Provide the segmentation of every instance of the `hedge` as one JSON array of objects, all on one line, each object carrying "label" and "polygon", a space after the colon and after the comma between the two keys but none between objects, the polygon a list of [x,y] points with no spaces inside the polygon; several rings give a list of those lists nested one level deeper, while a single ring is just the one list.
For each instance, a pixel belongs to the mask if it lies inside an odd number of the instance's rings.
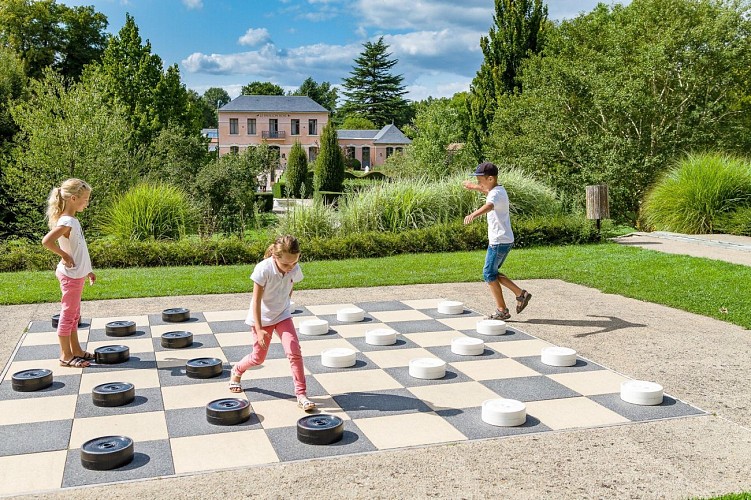
[{"label": "hedge", "polygon": [[272,192],[257,192],[255,195],[255,199],[257,206],[258,210],[262,212],[272,212],[273,208],[273,202],[274,196]]},{"label": "hedge", "polygon": [[[464,225],[459,221],[454,223],[398,233],[376,232],[353,234],[336,238],[301,240],[304,260],[329,260],[378,257],[407,253],[423,253],[479,250],[487,247],[487,230],[485,224],[479,223]],[[191,238],[175,241],[119,242],[115,240],[94,240],[88,244],[94,268],[114,268],[166,266],[250,264],[260,261],[271,238],[266,241],[247,242],[235,237],[216,240],[206,240]],[[522,219],[515,222],[516,247],[592,243],[601,241],[603,237],[596,229],[594,223],[581,217],[564,216],[556,218]],[[0,272],[28,270],[53,270],[59,258],[45,249],[38,243],[15,240],[0,243]]]}]

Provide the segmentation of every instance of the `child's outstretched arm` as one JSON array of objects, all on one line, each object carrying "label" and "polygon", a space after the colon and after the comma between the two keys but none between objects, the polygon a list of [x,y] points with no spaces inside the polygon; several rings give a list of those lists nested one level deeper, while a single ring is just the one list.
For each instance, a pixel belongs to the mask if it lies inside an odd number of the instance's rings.
[{"label": "child's outstretched arm", "polygon": [[261,304],[264,291],[264,287],[254,281],[254,286],[251,304],[253,309],[254,324],[254,328],[257,340],[260,345],[265,348],[266,346],[266,333],[263,328],[261,322]]},{"label": "child's outstretched arm", "polygon": [[69,237],[71,227],[67,226],[57,226],[51,230],[42,238],[42,245],[52,252],[60,256],[66,268],[67,267],[74,267],[75,263],[72,257],[66,252],[61,249],[55,242],[61,237]]},{"label": "child's outstretched arm", "polygon": [[491,203],[486,203],[481,207],[468,215],[464,219],[464,224],[470,224],[474,219],[491,211],[495,206]]},{"label": "child's outstretched arm", "polygon": [[463,187],[469,190],[472,190],[480,192],[487,195],[489,191],[489,190],[478,184],[468,180],[467,180],[462,183]]}]

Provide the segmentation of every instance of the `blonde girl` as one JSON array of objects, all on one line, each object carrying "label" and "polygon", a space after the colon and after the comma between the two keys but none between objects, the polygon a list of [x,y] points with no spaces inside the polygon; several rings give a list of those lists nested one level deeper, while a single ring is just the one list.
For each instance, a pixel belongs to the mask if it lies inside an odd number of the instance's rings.
[{"label": "blonde girl", "polygon": [[62,294],[60,314],[57,331],[61,352],[59,360],[61,366],[79,368],[89,366],[89,361],[94,359],[94,355],[83,350],[79,342],[77,329],[80,317],[80,303],[85,280],[93,285],[96,279],[81,226],[75,215],[88,207],[92,187],[80,179],[68,179],[59,187],[53,188],[48,199],[47,217],[50,230],[41,241],[43,246],[61,257],[56,269],[56,276],[59,281]]},{"label": "blonde girl", "polygon": [[266,357],[273,332],[279,336],[290,364],[298,406],[308,412],[317,406],[307,398],[303,361],[299,342],[290,310],[290,298],[294,284],[302,280],[303,275],[299,265],[300,249],[297,239],[289,235],[277,237],[273,244],[269,246],[262,261],[256,265],[251,275],[254,285],[250,308],[245,322],[250,326],[254,341],[252,352],[246,356],[232,368],[229,386],[231,393],[242,393],[241,378],[243,373],[251,367],[262,364]]}]

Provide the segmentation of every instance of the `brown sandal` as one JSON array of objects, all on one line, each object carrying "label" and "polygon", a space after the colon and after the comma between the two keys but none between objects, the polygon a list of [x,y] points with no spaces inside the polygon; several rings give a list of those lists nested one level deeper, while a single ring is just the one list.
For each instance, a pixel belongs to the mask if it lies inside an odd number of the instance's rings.
[{"label": "brown sandal", "polygon": [[65,367],[80,368],[84,368],[90,366],[88,361],[80,357],[73,357],[70,361],[65,361],[61,359],[59,360],[60,366]]},{"label": "brown sandal", "polygon": [[235,372],[234,368],[231,370],[231,374],[229,384],[229,389],[231,393],[242,393],[243,391],[241,383],[241,380],[237,381],[232,380],[232,377],[237,377],[241,379],[241,375]]},{"label": "brown sandal", "polygon": [[80,358],[87,361],[91,361],[95,360],[95,355],[89,352],[85,351],[84,352],[81,356],[77,356]]},{"label": "brown sandal", "polygon": [[516,308],[516,312],[517,314],[523,311],[527,306],[529,302],[533,295],[529,293],[525,290],[522,290],[522,294],[516,298],[517,303]]}]

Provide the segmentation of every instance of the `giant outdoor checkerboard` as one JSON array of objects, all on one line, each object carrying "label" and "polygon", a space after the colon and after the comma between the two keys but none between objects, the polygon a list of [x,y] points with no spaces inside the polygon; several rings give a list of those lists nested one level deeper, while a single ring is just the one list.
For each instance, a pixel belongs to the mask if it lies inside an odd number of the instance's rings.
[{"label": "giant outdoor checkerboard", "polygon": [[[0,388],[0,494],[17,493],[341,455],[575,428],[587,428],[704,414],[701,410],[666,395],[660,406],[638,406],[623,402],[619,397],[620,383],[629,378],[579,356],[573,367],[551,367],[540,362],[540,350],[550,344],[510,326],[503,335],[488,336],[476,334],[475,325],[483,317],[467,309],[460,315],[440,315],[436,306],[443,298],[306,306],[298,303],[294,316],[295,323],[314,318],[329,320],[330,330],[325,336],[300,336],[310,398],[318,404],[320,412],[337,415],[345,421],[342,441],[321,447],[297,441],[296,421],[305,414],[296,406],[289,364],[276,336],[264,365],[245,372],[243,383],[244,394],[233,395],[228,391],[229,368],[250,351],[250,332],[244,321],[246,311],[192,311],[188,323],[164,323],[160,311],[146,311],[140,316],[85,319],[79,334],[88,352],[105,345],[127,345],[130,350],[129,362],[78,369],[58,367],[58,340],[48,318],[32,322],[6,368]],[[80,463],[80,446],[90,438],[122,434],[135,440],[135,458],[129,465],[110,471],[85,470]],[[496,427],[481,421],[481,402],[500,397],[524,401],[528,410],[526,424],[516,427]],[[215,426],[206,422],[205,404],[223,397],[247,397],[254,411],[248,422],[233,426]],[[136,386],[136,400],[123,407],[97,407],[92,404],[91,388],[105,382],[130,382]],[[54,371],[54,385],[38,392],[14,392],[11,386],[12,373],[31,368],[48,368]],[[436,380],[415,379],[407,373],[410,359],[435,356],[447,362],[446,377]],[[212,379],[195,379],[185,376],[185,361],[200,357],[215,357],[224,361],[224,373]],[[356,366],[337,369],[322,366],[320,352],[334,346],[357,350]],[[451,339],[464,335],[484,339],[486,349],[481,356],[462,356],[451,353]],[[159,336],[173,330],[188,330],[194,334],[193,346],[183,349],[164,349]],[[364,342],[367,330],[389,327],[399,333],[396,345],[375,347]],[[129,337],[106,337],[105,323],[115,320],[134,320],[137,332]],[[358,306],[367,312],[363,322],[345,324],[337,321],[337,309]],[[164,303],[164,309],[181,305]]]}]

